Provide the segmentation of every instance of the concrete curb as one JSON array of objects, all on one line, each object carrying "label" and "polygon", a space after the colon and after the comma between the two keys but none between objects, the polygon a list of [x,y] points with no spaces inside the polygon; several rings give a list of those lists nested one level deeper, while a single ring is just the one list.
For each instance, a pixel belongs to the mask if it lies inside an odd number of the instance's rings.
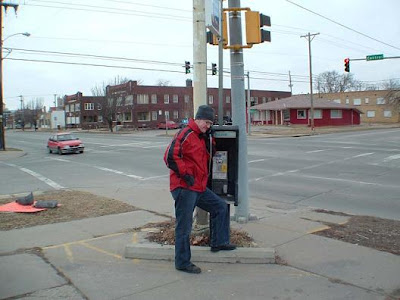
[{"label": "concrete curb", "polygon": [[[275,255],[275,250],[271,248],[238,248],[232,251],[227,251],[211,252],[208,247],[191,246],[192,262],[223,263],[231,263],[254,264],[276,264]],[[125,248],[125,258],[135,259],[156,260],[161,260],[174,261],[174,246],[169,245],[151,244],[128,244]]]}]

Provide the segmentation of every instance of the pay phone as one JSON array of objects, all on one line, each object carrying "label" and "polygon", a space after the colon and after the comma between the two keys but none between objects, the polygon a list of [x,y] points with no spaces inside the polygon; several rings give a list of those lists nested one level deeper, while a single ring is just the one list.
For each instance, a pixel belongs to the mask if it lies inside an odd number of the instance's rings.
[{"label": "pay phone", "polygon": [[211,171],[209,184],[209,188],[222,198],[229,202],[233,203],[236,207],[238,204],[238,139],[239,131],[237,126],[212,126],[212,135],[215,141],[214,155],[211,164]]}]

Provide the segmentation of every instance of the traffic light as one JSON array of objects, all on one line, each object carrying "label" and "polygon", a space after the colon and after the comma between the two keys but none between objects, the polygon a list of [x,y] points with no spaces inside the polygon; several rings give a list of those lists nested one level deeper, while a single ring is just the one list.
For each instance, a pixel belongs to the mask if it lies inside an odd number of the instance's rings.
[{"label": "traffic light", "polygon": [[267,26],[271,27],[271,22],[270,17],[259,13],[255,11],[245,11],[246,25],[246,43],[249,45],[258,44],[266,41],[271,42],[271,36],[270,31],[265,30],[260,28]]},{"label": "traffic light", "polygon": [[350,72],[350,60],[351,59],[348,58],[344,59],[345,72]]},{"label": "traffic light", "polygon": [[212,64],[212,75],[216,75],[217,73],[217,64],[213,63]]},{"label": "traffic light", "polygon": [[191,69],[190,62],[189,61],[185,61],[185,73],[188,74],[191,72],[190,67]]},{"label": "traffic light", "polygon": [[213,45],[218,45],[218,40],[216,36],[210,31],[207,31],[206,36],[207,43]]}]

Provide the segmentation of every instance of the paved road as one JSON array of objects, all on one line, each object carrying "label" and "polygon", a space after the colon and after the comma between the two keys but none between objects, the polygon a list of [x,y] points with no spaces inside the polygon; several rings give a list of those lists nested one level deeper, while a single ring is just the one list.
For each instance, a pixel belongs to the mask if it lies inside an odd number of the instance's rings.
[{"label": "paved road", "polygon": [[[378,216],[393,219],[400,219],[400,129],[383,129],[371,131],[340,133],[302,137],[263,138],[250,136],[248,144],[249,186],[251,196],[281,206],[296,204],[352,213]],[[77,154],[61,156],[47,153],[45,146],[50,133],[11,131],[7,133],[7,146],[22,149],[28,153],[24,157],[8,161],[0,161],[0,194],[67,188],[92,191],[97,189],[111,194],[134,186],[141,187],[155,186],[168,188],[168,172],[162,161],[163,153],[171,137],[165,136],[162,131],[155,131],[121,135],[80,133],[80,137],[85,143],[86,151],[83,155]]]}]

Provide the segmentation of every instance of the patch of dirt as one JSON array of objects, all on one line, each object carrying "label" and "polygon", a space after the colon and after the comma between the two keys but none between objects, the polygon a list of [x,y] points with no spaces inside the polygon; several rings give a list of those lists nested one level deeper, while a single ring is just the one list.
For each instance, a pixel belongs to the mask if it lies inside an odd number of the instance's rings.
[{"label": "patch of dirt", "polygon": [[[149,232],[146,237],[149,241],[158,243],[164,245],[175,245],[175,218],[170,220],[158,223],[147,224],[146,227],[150,227],[159,229],[159,232]],[[230,242],[240,247],[254,247],[256,246],[251,237],[246,232],[237,230],[235,229],[231,229],[230,236]],[[192,230],[190,242],[192,246],[209,246],[210,239],[209,236],[209,230],[200,231]]]},{"label": "patch of dirt", "polygon": [[[377,250],[391,253],[396,255],[400,255],[400,221],[392,220],[369,216],[351,216],[348,222],[344,224],[337,224],[327,223],[325,224],[331,228],[317,232],[313,234],[335,239],[354,244],[372,248]],[[320,212],[336,214],[335,212],[321,211]]]},{"label": "patch of dirt", "polygon": [[[78,191],[51,191],[38,195],[34,195],[34,200],[57,200],[60,206],[35,213],[12,213],[0,212],[0,230],[8,230],[47,224],[71,221],[81,219],[128,212],[136,210],[135,207],[120,201],[113,199],[95,195],[90,193]],[[0,199],[0,205],[12,202],[17,198]]]}]

